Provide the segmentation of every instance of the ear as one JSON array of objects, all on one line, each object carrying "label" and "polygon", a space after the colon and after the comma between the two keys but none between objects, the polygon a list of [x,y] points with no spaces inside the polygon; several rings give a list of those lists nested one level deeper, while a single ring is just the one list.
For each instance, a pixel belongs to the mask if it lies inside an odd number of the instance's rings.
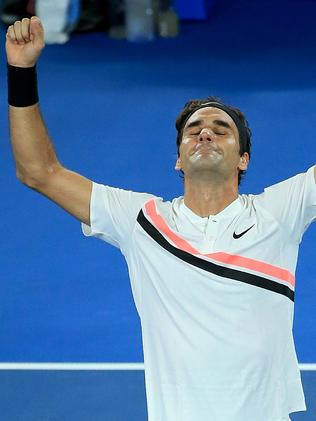
[{"label": "ear", "polygon": [[181,160],[179,156],[178,158],[175,165],[175,170],[176,170],[178,171],[182,169]]},{"label": "ear", "polygon": [[239,170],[247,170],[249,162],[249,155],[246,151],[240,158],[240,161],[238,167]]}]

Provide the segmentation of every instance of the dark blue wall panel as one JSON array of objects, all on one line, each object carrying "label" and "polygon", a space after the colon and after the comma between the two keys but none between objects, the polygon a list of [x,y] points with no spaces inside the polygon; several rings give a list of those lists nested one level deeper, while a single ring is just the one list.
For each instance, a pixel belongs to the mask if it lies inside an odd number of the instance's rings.
[{"label": "dark blue wall panel", "polygon": [[185,20],[202,20],[207,19],[209,13],[217,1],[218,0],[174,0],[174,6],[177,12],[180,19]]}]

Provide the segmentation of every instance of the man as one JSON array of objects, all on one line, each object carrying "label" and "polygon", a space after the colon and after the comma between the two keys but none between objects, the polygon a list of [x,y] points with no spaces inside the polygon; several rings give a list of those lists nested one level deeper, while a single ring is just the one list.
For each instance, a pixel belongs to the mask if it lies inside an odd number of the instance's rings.
[{"label": "man", "polygon": [[250,153],[250,131],[242,112],[211,97],[204,100],[189,102],[177,118],[178,154],[176,169],[184,173],[184,196],[168,202],[151,195],[132,192],[100,185],[66,169],[59,163],[39,111],[35,67],[36,61],[44,45],[43,28],[37,17],[16,23],[8,29],[7,46],[11,138],[17,166],[17,175],[23,183],[52,199],[82,222],[84,233],[98,237],[120,248],[128,263],[133,293],[142,327],[149,421],[274,421],[289,420],[289,413],[306,409],[292,335],[295,271],[298,248],[303,232],[316,217],[316,168],[310,168],[307,172],[268,188],[260,195],[238,195],[238,184],[249,163]]}]

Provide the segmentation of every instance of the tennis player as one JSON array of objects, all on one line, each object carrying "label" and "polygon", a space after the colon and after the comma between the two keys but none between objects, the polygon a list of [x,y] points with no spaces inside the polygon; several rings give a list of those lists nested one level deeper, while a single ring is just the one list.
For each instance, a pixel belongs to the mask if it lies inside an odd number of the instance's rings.
[{"label": "tennis player", "polygon": [[84,235],[92,235],[120,248],[127,261],[135,303],[141,320],[144,353],[146,388],[149,421],[289,421],[289,414],[306,409],[300,374],[292,334],[296,264],[299,245],[305,230],[316,217],[316,167],[265,189],[260,195],[239,195],[238,186],[250,160],[251,133],[243,113],[213,97],[187,102],[176,121],[178,156],[175,168],[184,173],[184,195],[169,202],[149,194],[132,192],[95,183],[63,167],[58,160],[40,113],[35,64],[44,46],[44,33],[40,19],[34,18],[20,20],[8,28],[6,45],[8,68],[10,131],[18,178],[26,185],[48,197],[81,221]]}]

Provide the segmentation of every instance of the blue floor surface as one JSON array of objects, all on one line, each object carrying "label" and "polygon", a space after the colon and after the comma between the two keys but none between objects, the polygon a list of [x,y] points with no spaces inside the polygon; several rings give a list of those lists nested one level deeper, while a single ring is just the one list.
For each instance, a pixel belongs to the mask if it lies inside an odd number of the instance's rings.
[{"label": "blue floor surface", "polygon": [[[143,371],[0,371],[0,397],[1,421],[147,421]],[[314,421],[316,412],[315,395],[316,372],[303,372],[302,376],[307,403],[308,411],[291,415],[292,421]]]}]

